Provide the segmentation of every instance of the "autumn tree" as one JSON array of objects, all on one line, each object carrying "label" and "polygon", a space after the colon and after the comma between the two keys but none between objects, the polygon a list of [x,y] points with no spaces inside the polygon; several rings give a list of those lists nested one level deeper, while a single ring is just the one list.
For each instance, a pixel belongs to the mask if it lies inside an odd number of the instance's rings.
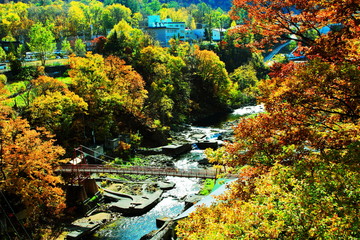
[{"label": "autumn tree", "polygon": [[58,158],[65,153],[61,147],[55,145],[51,135],[44,131],[38,130],[32,130],[26,120],[17,118],[17,119],[2,120],[2,129],[1,133],[2,137],[2,161],[3,183],[1,189],[9,194],[13,194],[20,197],[21,203],[25,206],[27,215],[27,224],[32,227],[39,221],[45,222],[59,216],[65,205],[64,193],[60,187],[61,181],[60,177],[56,176],[54,171],[61,162]]},{"label": "autumn tree", "polygon": [[123,61],[116,57],[110,57],[105,59],[99,55],[86,54],[86,58],[75,57],[71,59],[71,68],[70,75],[73,80],[74,91],[88,104],[88,115],[84,117],[85,134],[91,139],[93,133],[97,140],[102,141],[109,137],[114,137],[113,134],[120,133],[125,130],[131,128],[131,122],[123,121],[127,117],[134,119],[139,118],[143,118],[142,113],[142,107],[147,93],[144,88],[144,83],[140,75],[129,66],[125,65]]},{"label": "autumn tree", "polygon": [[56,135],[58,141],[64,146],[72,146],[73,142],[78,142],[81,135],[82,135],[81,128],[78,123],[82,116],[86,114],[87,107],[87,103],[81,98],[73,92],[70,91],[65,84],[58,80],[47,76],[40,76],[40,77],[31,81],[32,86],[32,93],[36,96],[31,102],[29,108],[31,122],[33,126],[43,127],[47,130]]},{"label": "autumn tree", "polygon": [[102,54],[104,53],[104,49],[105,45],[108,40],[106,37],[101,36],[99,37],[98,37],[92,40],[92,42],[94,49],[94,53]]},{"label": "autumn tree", "polygon": [[28,32],[28,29],[32,26],[32,21],[28,17],[28,11],[29,5],[25,3],[21,2],[14,3],[13,1],[9,3],[0,5],[0,37],[1,39],[5,37],[14,38],[22,38],[26,36]]},{"label": "autumn tree", "polygon": [[146,87],[149,92],[149,98],[147,102],[147,110],[152,118],[160,120],[164,124],[168,124],[172,121],[178,121],[180,122],[186,119],[187,113],[189,109],[190,92],[188,80],[184,76],[184,72],[183,72],[185,65],[184,61],[179,57],[172,56],[165,48],[150,46],[145,48],[141,52],[141,57],[138,66],[146,82]]},{"label": "autumn tree", "polygon": [[208,111],[222,111],[227,105],[231,103],[231,99],[230,90],[232,86],[232,83],[225,68],[225,65],[213,51],[195,49],[194,53],[188,60],[188,64],[191,75],[191,98],[195,105],[193,106],[195,111],[202,112],[203,110]]},{"label": "autumn tree", "polygon": [[57,1],[50,4],[38,5],[40,4],[31,4],[28,8],[28,17],[32,22],[37,23],[42,23],[45,27],[49,23],[53,24],[52,30],[57,40],[69,34],[67,30],[68,25],[67,22],[67,4],[62,1]]},{"label": "autumn tree", "polygon": [[89,139],[89,140],[96,136],[100,136],[103,140],[105,135],[109,135],[112,122],[113,112],[113,108],[110,108],[108,103],[112,100],[109,97],[109,87],[110,81],[103,70],[104,68],[104,59],[99,55],[88,55],[88,58],[83,58],[79,57],[75,58],[71,58],[71,66],[72,70],[68,73],[72,79],[75,93],[81,97],[88,105],[88,111],[89,115],[83,123],[85,132],[84,133]]},{"label": "autumn tree", "polygon": [[18,117],[14,117],[14,113],[6,104],[6,92],[4,92],[4,86],[1,82],[1,94],[0,134],[0,147],[1,145],[0,158],[1,163],[0,170],[0,180],[1,178],[0,190],[8,196],[11,204],[20,199],[20,204],[24,207],[26,215],[26,224],[30,227],[36,227],[39,222],[45,223],[59,217],[61,212],[65,208],[64,200],[65,202],[64,193],[59,185],[63,183],[61,178],[55,175],[54,170],[63,162],[59,159],[64,153],[64,149],[56,145],[52,135],[43,129],[32,129],[27,120]]},{"label": "autumn tree", "polygon": [[76,1],[72,1],[71,0],[70,5],[68,12],[68,19],[67,17],[68,28],[71,35],[75,36],[80,35],[84,35],[86,30],[89,26],[86,21],[87,21],[84,9],[86,8],[84,4],[80,2]]},{"label": "autumn tree", "polygon": [[[270,43],[275,44],[281,41],[297,41],[303,46],[314,48],[319,45],[317,41],[326,41],[327,37],[318,39],[309,36],[309,32],[313,32],[319,38],[322,34],[322,29],[327,26],[334,31],[332,40],[328,42],[328,46],[326,51],[321,51],[332,57],[336,56],[335,46],[339,49],[347,48],[348,41],[343,41],[340,36],[354,38],[353,31],[348,32],[344,29],[354,29],[359,25],[357,12],[360,6],[349,1],[342,2],[326,1],[298,1],[294,0],[286,1],[272,1],[258,0],[254,1],[240,0],[235,0],[233,4],[231,15],[233,19],[237,20],[245,8],[248,17],[244,20],[244,24],[239,25],[231,31],[242,33],[242,36],[248,36],[249,34],[256,35],[256,40],[251,45],[259,47],[264,47]],[[321,52],[318,48],[315,54]],[[337,34],[338,30],[342,33]],[[328,49],[331,45],[332,50]]]},{"label": "autumn tree", "polygon": [[113,56],[109,56],[109,57],[105,59],[105,69],[107,76],[111,82],[111,90],[115,93],[119,94],[118,97],[122,105],[122,109],[118,109],[123,113],[125,112],[134,116],[141,117],[144,103],[147,96],[147,92],[145,89],[145,83],[142,78],[130,65],[126,65],[124,61],[117,57]]},{"label": "autumn tree", "polygon": [[189,15],[188,11],[184,8],[179,9],[177,10],[174,8],[162,8],[161,10],[160,8],[159,14],[161,19],[171,18],[173,22],[186,22]]}]

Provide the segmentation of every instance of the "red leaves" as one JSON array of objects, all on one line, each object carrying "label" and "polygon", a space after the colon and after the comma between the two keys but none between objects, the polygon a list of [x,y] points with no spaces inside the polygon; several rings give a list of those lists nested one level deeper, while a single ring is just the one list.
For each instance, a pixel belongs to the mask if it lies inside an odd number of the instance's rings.
[{"label": "red leaves", "polygon": [[[231,32],[247,33],[259,36],[251,45],[261,48],[268,47],[269,44],[274,45],[280,40],[287,40],[291,39],[299,42],[306,46],[310,46],[315,47],[307,55],[333,56],[337,56],[336,51],[340,53],[346,50],[347,46],[343,44],[345,40],[358,38],[360,32],[355,30],[359,27],[360,19],[358,15],[359,8],[359,4],[352,1],[313,1],[285,0],[287,1],[277,0],[270,1],[262,0],[254,0],[252,1],[242,0],[233,1],[234,6],[230,13],[233,19],[239,19],[238,15],[244,8],[247,12],[247,18],[242,20],[244,23]],[[322,47],[318,48],[319,44],[313,39],[318,38],[327,38],[321,35],[321,29],[328,26],[331,27],[333,32],[339,32],[341,37],[337,44],[326,43],[326,45],[321,44]],[[312,32],[314,36],[308,35]],[[329,48],[324,49],[325,45]]]}]

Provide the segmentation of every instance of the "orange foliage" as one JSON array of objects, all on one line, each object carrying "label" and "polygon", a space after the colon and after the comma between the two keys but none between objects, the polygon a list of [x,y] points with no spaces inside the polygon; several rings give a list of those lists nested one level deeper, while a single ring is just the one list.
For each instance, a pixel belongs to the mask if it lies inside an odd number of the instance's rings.
[{"label": "orange foliage", "polygon": [[0,120],[1,132],[1,177],[2,181],[1,190],[20,197],[21,203],[25,206],[27,215],[27,225],[34,226],[39,219],[43,221],[57,217],[65,207],[65,203],[64,193],[60,187],[62,181],[59,177],[55,175],[54,171],[62,161],[58,158],[66,152],[60,147],[54,145],[53,136],[42,129],[32,130],[26,120],[18,118],[10,118],[6,117]]}]

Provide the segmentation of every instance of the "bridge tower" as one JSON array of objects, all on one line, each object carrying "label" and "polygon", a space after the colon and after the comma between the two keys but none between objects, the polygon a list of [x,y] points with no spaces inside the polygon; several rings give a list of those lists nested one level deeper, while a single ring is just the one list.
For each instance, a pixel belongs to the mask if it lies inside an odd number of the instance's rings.
[{"label": "bridge tower", "polygon": [[85,179],[89,178],[90,174],[89,173],[85,174],[80,172],[79,169],[83,164],[87,164],[85,156],[81,146],[79,147],[74,149],[73,159],[69,162],[71,165],[71,171],[70,176],[67,182],[68,184],[72,185],[76,184],[81,185],[81,184]]},{"label": "bridge tower", "polygon": [[[67,183],[67,188],[66,193],[67,203],[70,205],[74,205],[79,202],[83,202],[97,194],[98,194],[98,188],[96,184],[95,180],[90,178],[90,172],[79,171],[84,165],[88,165],[83,151],[82,146],[79,147],[74,149],[74,154],[73,159],[69,162],[71,165],[71,171],[68,176],[66,183]],[[83,206],[84,208],[88,208],[88,206]]]}]

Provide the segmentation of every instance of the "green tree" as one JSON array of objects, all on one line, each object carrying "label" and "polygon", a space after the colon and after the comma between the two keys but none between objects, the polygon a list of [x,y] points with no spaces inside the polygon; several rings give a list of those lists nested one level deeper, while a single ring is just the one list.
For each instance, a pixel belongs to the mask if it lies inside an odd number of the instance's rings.
[{"label": "green tree", "polygon": [[74,49],[74,53],[78,56],[85,56],[86,52],[86,46],[84,42],[79,38],[77,40],[76,38]]},{"label": "green tree", "polygon": [[242,105],[254,103],[256,102],[256,98],[258,94],[257,85],[259,81],[257,77],[257,75],[256,71],[252,65],[251,64],[247,64],[236,69],[235,70],[231,75],[230,73],[230,78],[236,85],[237,86],[236,91],[237,96],[235,98],[235,105]]},{"label": "green tree", "polygon": [[232,83],[225,68],[225,65],[213,51],[195,49],[193,56],[189,60],[189,65],[192,76],[190,76],[191,80],[191,98],[195,104],[196,111],[218,111],[226,107],[229,102]]},{"label": "green tree", "polygon": [[145,9],[147,14],[152,15],[156,14],[161,8],[161,2],[160,4],[159,0],[150,0],[152,1],[146,4],[146,9]]},{"label": "green tree", "polygon": [[117,24],[121,21],[131,22],[131,15],[132,13],[130,9],[120,4],[115,4],[107,6],[103,12],[103,16],[102,17],[104,26],[106,30],[111,30]]},{"label": "green tree", "polygon": [[194,5],[195,7],[191,11],[196,23],[205,24],[205,17],[206,15],[211,13],[212,10],[210,6],[203,2],[199,3],[201,4]]},{"label": "green tree", "polygon": [[128,8],[130,8],[133,13],[138,12],[140,7],[140,2],[136,0],[104,0],[104,4],[107,5],[111,5],[119,3],[119,4],[123,5]]},{"label": "green tree", "polygon": [[6,59],[7,54],[6,53],[2,47],[0,47],[0,62],[4,62]]},{"label": "green tree", "polygon": [[127,63],[132,64],[134,60],[140,58],[140,52],[143,47],[150,45],[150,40],[149,36],[143,33],[140,29],[134,28],[127,22],[125,20],[121,20],[118,24],[115,25],[109,34],[107,43],[105,44],[105,48],[104,50],[105,54],[114,54],[124,59]]},{"label": "green tree", "polygon": [[65,39],[62,41],[61,47],[62,45],[61,49],[64,53],[68,55],[72,53],[73,51],[71,47],[71,45],[69,41]]},{"label": "green tree", "polygon": [[187,26],[191,29],[196,29],[196,25],[195,21],[193,17],[189,17],[188,20]]},{"label": "green tree", "polygon": [[105,10],[103,3],[99,1],[91,1],[88,8],[88,17],[89,21],[88,23],[90,27],[90,33],[91,39],[93,35],[97,35],[102,34],[104,33],[103,28],[102,16],[103,14],[104,8]]},{"label": "green tree", "polygon": [[131,23],[132,27],[136,28],[135,27],[139,28],[139,25],[141,21],[143,21],[144,18],[142,14],[137,12],[136,13],[135,12],[131,18]]},{"label": "green tree", "polygon": [[149,46],[141,50],[141,56],[140,61],[138,64],[139,71],[146,81],[146,87],[149,92],[149,98],[147,102],[147,110],[150,116],[161,121],[162,124],[169,124],[173,121],[177,122],[181,122],[185,120],[189,111],[190,93],[189,81],[184,76],[185,62],[179,57],[173,57],[166,49],[159,47]]},{"label": "green tree", "polygon": [[56,46],[55,39],[53,34],[48,28],[43,26],[41,23],[36,23],[31,29],[29,34],[30,40],[28,44],[29,47],[31,51],[36,52],[39,54],[40,59],[43,66],[45,65],[46,59],[51,53],[53,53],[56,48]]}]

